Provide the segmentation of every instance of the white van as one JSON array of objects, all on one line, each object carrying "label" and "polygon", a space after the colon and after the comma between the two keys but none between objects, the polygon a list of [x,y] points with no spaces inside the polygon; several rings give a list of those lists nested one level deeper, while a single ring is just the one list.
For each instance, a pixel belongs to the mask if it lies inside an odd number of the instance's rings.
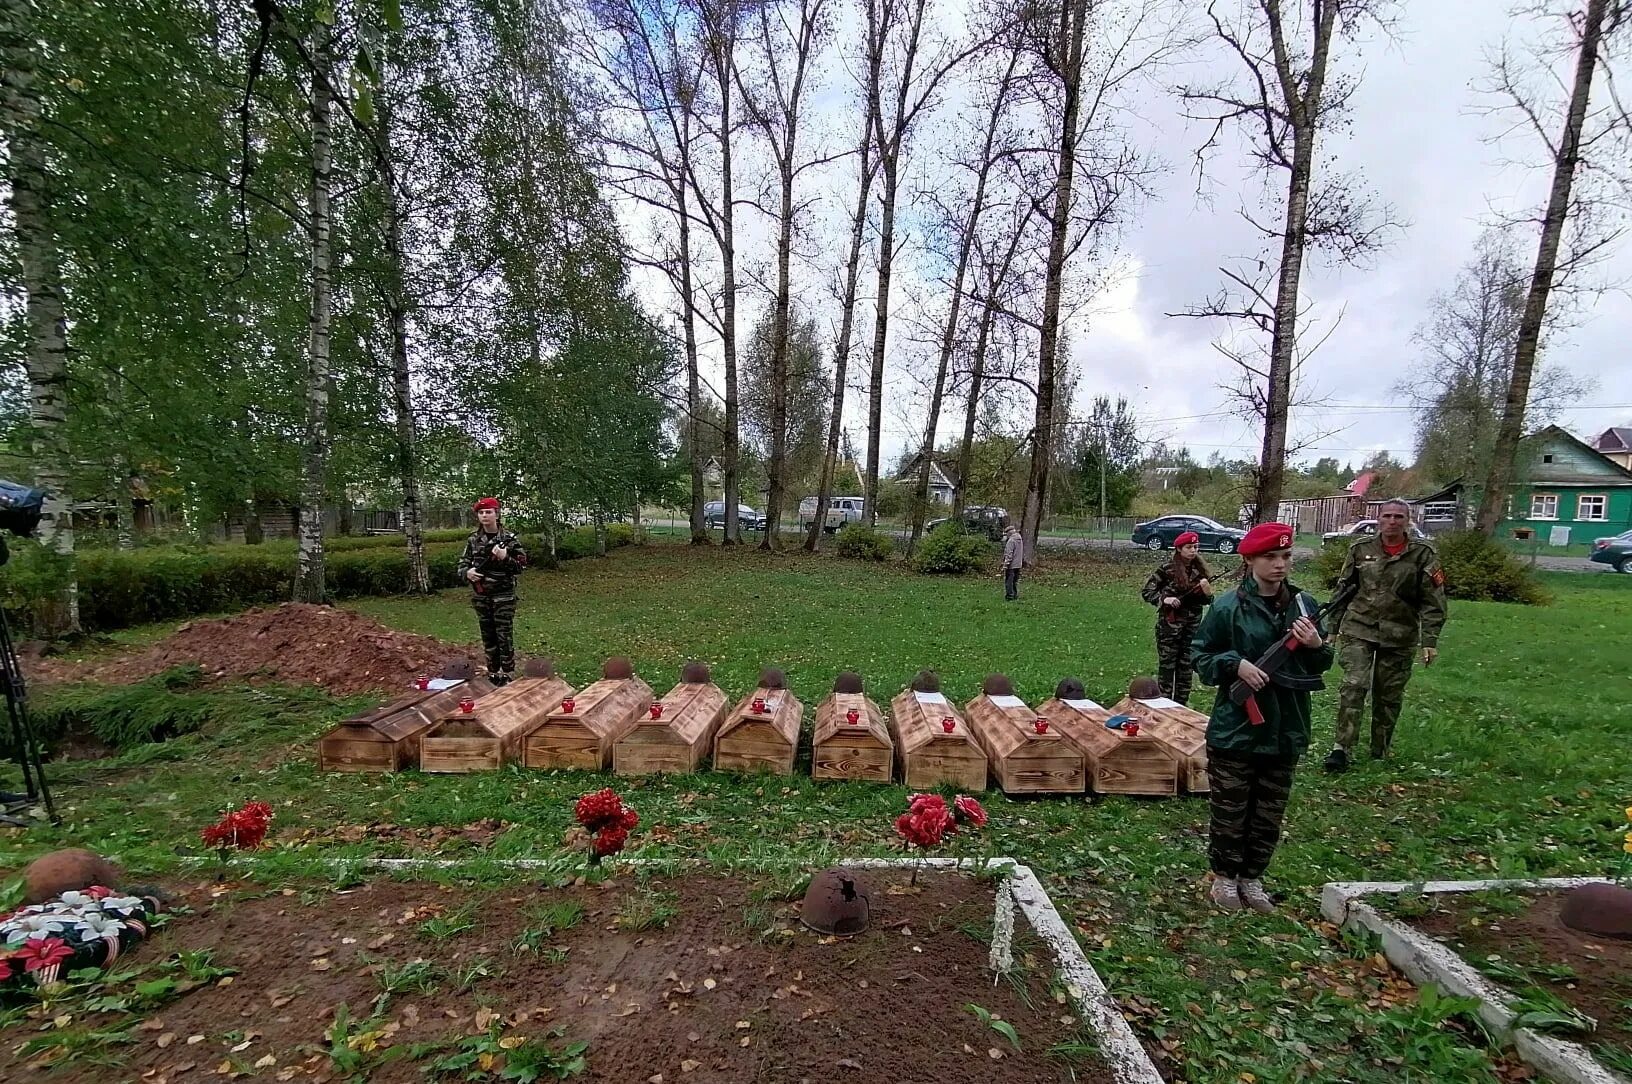
[{"label": "white van", "polygon": [[[830,498],[823,524],[824,531],[830,534],[837,531],[846,524],[861,522],[865,506],[864,498],[857,496],[835,496]],[[799,512],[803,529],[808,530],[814,525],[817,501],[816,497],[808,497],[801,501]]]}]

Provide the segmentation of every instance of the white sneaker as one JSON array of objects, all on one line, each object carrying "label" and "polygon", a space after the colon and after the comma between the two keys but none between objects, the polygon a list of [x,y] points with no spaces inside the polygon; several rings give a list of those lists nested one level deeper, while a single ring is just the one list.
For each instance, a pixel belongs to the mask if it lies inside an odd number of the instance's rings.
[{"label": "white sneaker", "polygon": [[1267,893],[1261,881],[1257,879],[1241,879],[1237,883],[1239,897],[1246,906],[1260,913],[1269,914],[1276,910],[1275,904]]},{"label": "white sneaker", "polygon": [[1209,899],[1214,906],[1225,911],[1240,911],[1244,905],[1237,883],[1234,879],[1215,875],[1209,895]]}]

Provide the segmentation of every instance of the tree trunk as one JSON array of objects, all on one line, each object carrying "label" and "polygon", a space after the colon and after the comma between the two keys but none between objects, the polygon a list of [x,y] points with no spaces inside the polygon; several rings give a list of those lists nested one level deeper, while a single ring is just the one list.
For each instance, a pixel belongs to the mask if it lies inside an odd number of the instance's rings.
[{"label": "tree trunk", "polygon": [[1581,27],[1581,42],[1565,125],[1555,162],[1555,169],[1541,232],[1535,264],[1519,326],[1505,403],[1477,517],[1477,529],[1488,537],[1494,534],[1503,516],[1507,494],[1513,480],[1517,448],[1523,428],[1531,381],[1562,236],[1566,223],[1573,180],[1580,163],[1582,134],[1608,4],[1607,0],[1589,0]]},{"label": "tree trunk", "polygon": [[408,591],[412,594],[430,594],[431,586],[424,546],[422,506],[418,475],[416,425],[414,415],[408,345],[408,303],[406,287],[406,264],[402,248],[402,226],[394,159],[390,107],[382,70],[375,151],[382,192],[383,231],[387,257],[385,302],[391,339],[392,377],[396,455],[402,495],[402,526],[409,565]]},{"label": "tree trunk", "polygon": [[264,541],[264,530],[258,508],[258,504],[255,498],[252,496],[244,502],[244,522],[243,531],[245,545],[261,545]]},{"label": "tree trunk", "polygon": [[771,421],[772,433],[765,527],[760,548],[768,551],[777,549],[781,511],[786,488],[788,350],[790,298],[790,261],[793,218],[793,171],[792,167],[793,137],[790,132],[786,156],[780,167],[780,211],[776,258],[777,262],[777,289],[773,313],[771,369]]},{"label": "tree trunk", "polygon": [[965,404],[965,416],[957,469],[959,478],[954,500],[952,516],[955,520],[961,518],[967,499],[968,481],[973,469],[973,448],[979,404],[983,389],[985,362],[988,354],[998,292],[1006,281],[1014,257],[1025,234],[1029,219],[1021,219],[1010,239],[1002,263],[988,276],[983,307],[972,359],[969,389]]},{"label": "tree trunk", "polygon": [[870,363],[868,433],[865,471],[863,483],[864,497],[863,522],[869,526],[876,526],[877,506],[880,469],[883,383],[892,273],[896,198],[898,183],[897,156],[881,152],[881,165],[883,173],[880,244],[876,277],[874,329]]},{"label": "tree trunk", "polygon": [[28,0],[0,1],[0,112],[9,154],[9,201],[22,285],[26,294],[26,372],[29,383],[32,473],[34,484],[46,492],[38,534],[43,542],[68,559],[69,576],[59,592],[35,611],[35,633],[45,638],[59,638],[81,632],[73,553],[72,501],[69,494],[70,452],[66,442],[68,373],[67,368],[67,319],[61,276],[61,259],[53,223],[45,144],[40,134],[41,108],[35,87],[37,68],[35,45],[38,37]]},{"label": "tree trunk", "polygon": [[1062,6],[1059,32],[1061,84],[1063,93],[1058,166],[1045,277],[1044,302],[1040,331],[1037,394],[1032,441],[1032,454],[1022,517],[1022,532],[1026,566],[1035,564],[1037,540],[1046,502],[1055,431],[1054,418],[1055,375],[1063,281],[1074,178],[1087,0],[1070,0]]},{"label": "tree trunk", "polygon": [[687,175],[682,171],[677,190],[677,211],[680,251],[680,276],[684,321],[683,336],[687,378],[687,397],[690,489],[691,493],[689,522],[691,545],[708,545],[710,540],[705,521],[705,466],[701,443],[701,393],[692,274],[689,209],[686,195]]},{"label": "tree trunk", "polygon": [[851,346],[866,214],[875,169],[871,157],[870,117],[864,124],[859,150],[858,192],[851,225],[850,245],[841,310],[840,330],[834,353],[834,385],[826,447],[821,470],[813,522],[803,547],[809,552],[817,552],[824,530],[825,518],[832,493],[842,431],[842,416],[848,363]]},{"label": "tree trunk", "polygon": [[305,428],[302,449],[302,475],[296,602],[321,603],[325,597],[323,513],[329,433],[331,283],[330,278],[330,216],[331,154],[330,29],[320,20],[314,26],[311,132],[312,144],[312,178],[309,202],[309,221],[312,278],[309,329]]},{"label": "tree trunk", "polygon": [[1296,326],[1301,265],[1306,245],[1306,223],[1313,162],[1314,129],[1300,125],[1294,129],[1295,147],[1288,185],[1287,204],[1265,403],[1264,430],[1254,498],[1254,523],[1277,521],[1284,484],[1285,460],[1296,345]]},{"label": "tree trunk", "polygon": [[739,418],[736,312],[736,271],[735,267],[731,89],[731,51],[734,47],[735,12],[732,0],[726,0],[724,17],[733,23],[729,35],[717,26],[712,28],[711,54],[721,94],[719,135],[721,154],[721,200],[719,244],[722,264],[722,312],[721,335],[725,372],[725,427],[722,470],[724,486],[723,531],[725,545],[736,545],[740,540],[738,517],[739,495]]}]

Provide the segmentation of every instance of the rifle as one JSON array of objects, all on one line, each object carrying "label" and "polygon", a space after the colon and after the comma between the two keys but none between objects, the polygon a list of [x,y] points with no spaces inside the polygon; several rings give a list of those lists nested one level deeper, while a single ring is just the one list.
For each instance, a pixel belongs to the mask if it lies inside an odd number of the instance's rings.
[{"label": "rifle", "polygon": [[[1182,606],[1170,608],[1164,605],[1159,607],[1162,617],[1171,625],[1179,625],[1183,601],[1192,595],[1200,592],[1200,585],[1197,581],[1178,595]],[[1217,588],[1240,576],[1247,566],[1243,561],[1214,579],[1209,579],[1209,585],[1214,588],[1212,595],[1216,599],[1218,593]]]},{"label": "rifle", "polygon": [[[1296,635],[1289,632],[1286,636],[1276,641],[1254,664],[1275,683],[1291,689],[1310,691],[1323,687],[1320,678],[1294,678],[1279,672],[1302,644]],[[1357,578],[1341,586],[1328,602],[1311,613],[1307,596],[1299,593],[1297,600],[1300,616],[1309,618],[1318,628],[1322,619],[1334,609],[1345,604],[1357,593],[1359,585]],[[1262,725],[1265,720],[1251,687],[1239,678],[1231,686],[1229,694],[1232,702],[1244,706],[1251,725]]]},{"label": "rifle", "polygon": [[473,591],[479,595],[486,594],[486,584],[496,577],[487,570],[494,561],[492,550],[501,544],[508,548],[516,544],[517,538],[510,532],[499,532],[483,545],[482,559],[473,566],[481,579],[472,583]]}]

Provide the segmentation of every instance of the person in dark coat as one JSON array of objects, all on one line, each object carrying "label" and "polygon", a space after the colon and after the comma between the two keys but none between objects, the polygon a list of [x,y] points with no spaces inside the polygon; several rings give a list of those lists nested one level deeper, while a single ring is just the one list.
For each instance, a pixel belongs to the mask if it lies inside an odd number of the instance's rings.
[{"label": "person in dark coat", "polygon": [[1199,555],[1199,535],[1188,531],[1176,537],[1173,559],[1153,572],[1142,590],[1143,601],[1158,608],[1155,630],[1158,664],[1158,679],[1162,695],[1182,704],[1188,703],[1192,683],[1191,642],[1206,606],[1212,599],[1211,572]]}]

